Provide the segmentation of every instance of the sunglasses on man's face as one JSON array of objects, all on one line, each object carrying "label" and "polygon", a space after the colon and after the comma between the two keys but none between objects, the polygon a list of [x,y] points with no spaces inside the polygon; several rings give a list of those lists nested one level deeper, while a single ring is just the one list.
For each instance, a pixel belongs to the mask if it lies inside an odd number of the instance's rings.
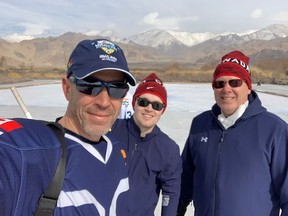
[{"label": "sunglasses on man's face", "polygon": [[106,82],[100,81],[98,80],[93,82],[89,82],[82,80],[75,78],[77,77],[72,77],[72,82],[76,84],[76,89],[80,92],[87,95],[95,96],[99,94],[100,94],[104,87],[105,88],[106,88],[108,93],[110,97],[117,99],[124,98],[127,93],[129,89],[129,85],[127,83],[123,82]]},{"label": "sunglasses on man's face", "polygon": [[151,104],[153,109],[157,111],[161,111],[164,107],[165,105],[163,103],[157,102],[152,102],[146,99],[147,98],[142,98],[138,97],[137,100],[138,105],[142,107],[146,107],[150,104]]},{"label": "sunglasses on man's face", "polygon": [[232,80],[224,81],[220,80],[216,81],[213,82],[212,85],[215,89],[220,89],[225,87],[228,82],[229,84],[232,88],[234,88],[242,86],[243,82],[245,82],[244,80],[236,79],[230,79]]}]

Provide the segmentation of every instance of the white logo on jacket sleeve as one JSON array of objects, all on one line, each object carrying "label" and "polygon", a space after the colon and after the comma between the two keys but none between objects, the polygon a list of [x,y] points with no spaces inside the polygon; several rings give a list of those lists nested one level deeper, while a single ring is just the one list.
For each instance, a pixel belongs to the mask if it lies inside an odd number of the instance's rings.
[{"label": "white logo on jacket sleeve", "polygon": [[201,142],[208,142],[208,137],[201,137],[200,143]]},{"label": "white logo on jacket sleeve", "polygon": [[169,195],[163,195],[162,198],[162,206],[168,206],[169,205],[170,197]]}]

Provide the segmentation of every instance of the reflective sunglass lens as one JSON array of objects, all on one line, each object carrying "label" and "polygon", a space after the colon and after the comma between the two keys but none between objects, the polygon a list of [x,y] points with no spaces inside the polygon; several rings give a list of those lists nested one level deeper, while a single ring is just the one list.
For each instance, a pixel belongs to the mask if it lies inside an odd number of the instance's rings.
[{"label": "reflective sunglass lens", "polygon": [[130,88],[126,89],[122,88],[117,88],[112,87],[108,88],[108,93],[111,97],[116,98],[121,98],[125,97],[125,96],[127,93],[129,89]]},{"label": "reflective sunglass lens", "polygon": [[109,83],[105,83],[105,85],[108,90],[109,95],[114,98],[121,98],[125,97],[129,89],[129,85],[126,83],[116,82],[113,82]]},{"label": "reflective sunglass lens", "polygon": [[158,111],[163,110],[161,109],[165,106],[163,104],[156,102],[152,102],[152,105],[153,109],[158,110]]},{"label": "reflective sunglass lens", "polygon": [[213,83],[213,87],[216,89],[223,88],[225,85],[225,81],[214,81]]},{"label": "reflective sunglass lens", "polygon": [[233,80],[229,80],[229,85],[232,87],[240,87],[242,85],[243,81],[244,80],[235,79]]},{"label": "reflective sunglass lens", "polygon": [[129,89],[129,85],[127,83],[121,82],[104,82],[100,81],[94,82],[89,82],[82,80],[80,80],[75,77],[74,77],[72,81],[76,84],[76,89],[80,92],[84,94],[95,96],[96,96],[102,91],[105,86],[107,90],[110,97],[118,99],[121,98],[125,97]]},{"label": "reflective sunglass lens", "polygon": [[76,89],[80,92],[84,94],[89,95],[95,96],[99,94],[101,92],[102,86],[94,86],[78,85],[76,83]]}]

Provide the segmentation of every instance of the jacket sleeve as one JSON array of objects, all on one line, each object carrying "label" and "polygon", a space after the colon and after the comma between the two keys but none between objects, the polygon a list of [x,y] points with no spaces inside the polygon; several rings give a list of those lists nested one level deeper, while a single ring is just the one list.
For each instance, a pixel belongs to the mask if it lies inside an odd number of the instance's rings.
[{"label": "jacket sleeve", "polygon": [[282,210],[281,216],[288,215],[288,189],[287,191],[288,185],[288,125],[287,123],[285,129],[280,132],[276,137],[275,135],[274,147],[272,156],[271,173],[273,184],[274,187],[279,198],[281,210]]},{"label": "jacket sleeve", "polygon": [[183,150],[181,155],[182,159],[182,164],[183,170],[181,178],[181,189],[179,203],[185,203],[186,206],[192,201],[193,197],[193,177],[195,168],[191,150],[192,142],[192,137],[191,132],[190,130],[190,134],[187,139]]},{"label": "jacket sleeve", "polygon": [[15,211],[15,206],[17,206],[17,198],[20,193],[19,188],[20,190],[21,180],[20,176],[21,170],[21,156],[19,152],[15,149],[11,148],[6,145],[4,141],[0,139],[0,200],[1,206],[0,211],[0,215],[14,215],[16,210]]},{"label": "jacket sleeve", "polygon": [[171,151],[171,156],[167,158],[167,163],[166,163],[158,177],[159,178],[161,182],[162,192],[162,205],[161,216],[175,216],[177,211],[177,209],[180,193],[181,176],[182,170],[182,162],[178,145],[175,142],[175,147],[176,148]]},{"label": "jacket sleeve", "polygon": [[21,121],[2,119],[0,122],[0,204],[0,215],[29,215],[33,215],[38,205],[38,201],[45,188],[46,188],[54,172],[56,166],[61,155],[60,143],[49,128],[41,122],[37,122],[33,120],[25,119]]}]

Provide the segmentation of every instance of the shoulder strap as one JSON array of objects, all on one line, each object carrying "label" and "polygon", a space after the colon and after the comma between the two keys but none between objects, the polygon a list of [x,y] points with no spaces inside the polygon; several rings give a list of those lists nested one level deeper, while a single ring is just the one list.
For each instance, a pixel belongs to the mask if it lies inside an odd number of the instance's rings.
[{"label": "shoulder strap", "polygon": [[59,123],[55,122],[49,122],[47,123],[46,123],[54,132],[58,138],[61,143],[62,149],[62,156],[59,161],[56,170],[52,179],[46,190],[42,195],[39,201],[39,205],[36,213],[35,216],[49,216],[53,215],[53,212],[57,202],[58,197],[60,193],[63,183],[65,175],[66,161],[66,144],[64,136],[65,132],[63,128]]}]

